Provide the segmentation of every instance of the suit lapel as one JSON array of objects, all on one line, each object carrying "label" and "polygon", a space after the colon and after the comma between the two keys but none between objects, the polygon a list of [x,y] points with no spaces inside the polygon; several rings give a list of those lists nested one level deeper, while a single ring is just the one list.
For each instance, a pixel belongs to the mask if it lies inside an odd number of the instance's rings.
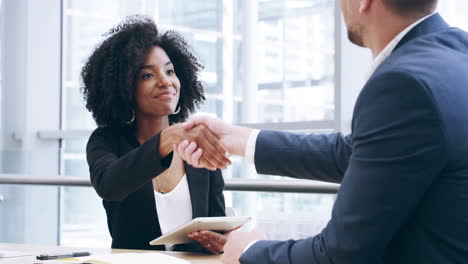
[{"label": "suit lapel", "polygon": [[192,205],[192,212],[193,218],[204,216],[208,216],[209,192],[209,180],[210,178],[209,171],[205,169],[198,169],[191,166],[184,162],[184,165],[189,188],[191,201]]},{"label": "suit lapel", "polygon": [[154,237],[157,237],[162,235],[161,229],[160,226],[158,219],[159,219],[156,204],[153,186],[152,182],[145,184],[143,188],[144,190],[144,201],[150,201],[147,206],[146,211],[148,215],[147,217],[149,218],[148,224],[152,226],[152,230],[154,233]]}]

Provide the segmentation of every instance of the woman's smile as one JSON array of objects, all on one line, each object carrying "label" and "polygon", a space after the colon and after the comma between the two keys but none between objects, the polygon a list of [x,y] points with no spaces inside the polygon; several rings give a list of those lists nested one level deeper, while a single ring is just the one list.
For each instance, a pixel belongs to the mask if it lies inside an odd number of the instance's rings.
[{"label": "woman's smile", "polygon": [[164,91],[152,97],[159,100],[172,100],[176,95],[176,91],[175,90],[165,91]]}]

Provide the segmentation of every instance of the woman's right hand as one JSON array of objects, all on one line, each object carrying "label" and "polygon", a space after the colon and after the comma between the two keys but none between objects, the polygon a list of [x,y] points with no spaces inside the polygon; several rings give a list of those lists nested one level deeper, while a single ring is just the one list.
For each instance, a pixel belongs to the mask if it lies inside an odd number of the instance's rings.
[{"label": "woman's right hand", "polygon": [[213,171],[219,168],[224,169],[231,164],[227,148],[215,134],[204,125],[199,125],[189,130],[185,129],[182,124],[176,124],[169,127],[161,132],[160,147],[160,153],[163,157],[169,154],[173,149],[175,145],[185,146],[189,150],[193,150],[198,149],[200,160],[205,166],[208,169]]},{"label": "woman's right hand", "polygon": [[213,254],[222,254],[224,251],[224,246],[227,241],[227,238],[229,234],[230,233],[222,234],[212,231],[207,230],[203,230],[201,231],[195,231],[188,234],[188,237],[196,241],[202,245],[205,249]]}]

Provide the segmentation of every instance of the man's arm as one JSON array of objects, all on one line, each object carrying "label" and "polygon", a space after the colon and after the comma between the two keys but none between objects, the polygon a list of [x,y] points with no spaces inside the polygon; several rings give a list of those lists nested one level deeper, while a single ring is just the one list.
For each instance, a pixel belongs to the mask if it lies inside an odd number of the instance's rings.
[{"label": "man's arm", "polygon": [[[262,131],[257,135],[258,131],[249,128],[227,124],[220,120],[206,116],[195,116],[185,126],[187,130],[202,124],[206,126],[216,134],[224,145],[228,148],[231,154],[242,156],[246,156],[248,161],[254,159],[257,172],[267,174],[319,180],[333,182],[341,182],[345,170],[348,165],[349,156],[351,152],[350,136],[344,136],[340,133],[330,134],[303,135],[278,131]],[[202,153],[202,148],[197,149],[188,147],[188,141],[178,146],[178,151],[182,158],[194,167],[205,167],[200,160]]]},{"label": "man's arm", "polygon": [[257,172],[262,174],[279,175],[307,179],[319,180],[339,183],[342,179],[349,162],[349,157],[351,153],[351,141],[350,136],[344,136],[340,133],[326,134],[315,134],[303,135],[286,132],[276,131],[261,131],[257,138],[255,150],[255,165]]},{"label": "man's arm", "polygon": [[358,100],[355,111],[352,144],[353,148],[348,167],[342,182],[329,224],[318,236],[296,241],[259,241],[247,250],[240,259],[242,264],[258,263],[307,264],[314,263],[326,264],[355,263],[376,263],[384,257],[385,251],[412,214],[428,189],[443,169],[446,163],[445,137],[443,128],[431,94],[426,89],[424,84],[406,73],[398,72],[391,72],[374,77],[364,89]]}]

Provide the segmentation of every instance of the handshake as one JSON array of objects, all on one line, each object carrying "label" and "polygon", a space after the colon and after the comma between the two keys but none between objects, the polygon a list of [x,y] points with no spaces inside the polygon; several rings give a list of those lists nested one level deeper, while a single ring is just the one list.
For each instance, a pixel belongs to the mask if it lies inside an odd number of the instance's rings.
[{"label": "handshake", "polygon": [[160,153],[164,156],[170,153],[171,146],[173,151],[178,153],[182,159],[194,167],[199,168],[205,168],[210,170],[223,169],[232,164],[229,158],[232,155],[244,156],[248,139],[252,129],[244,127],[228,124],[219,119],[207,116],[194,116],[188,121],[184,123],[174,125],[161,132],[161,136]]}]

